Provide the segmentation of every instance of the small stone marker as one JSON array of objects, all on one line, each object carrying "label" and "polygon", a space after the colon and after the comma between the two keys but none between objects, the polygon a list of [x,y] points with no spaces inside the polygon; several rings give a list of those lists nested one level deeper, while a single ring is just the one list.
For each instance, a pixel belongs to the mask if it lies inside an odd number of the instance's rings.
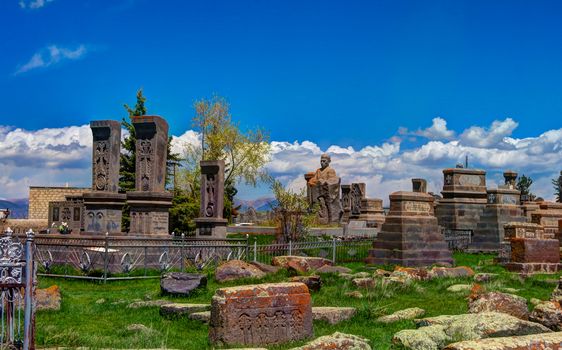
[{"label": "small stone marker", "polygon": [[262,345],[277,344],[309,338],[313,335],[312,321],[311,300],[308,288],[303,283],[273,283],[242,286],[218,289],[212,299],[209,332],[210,342],[215,345]]},{"label": "small stone marker", "polygon": [[312,307],[313,320],[320,320],[325,321],[333,325],[338,323],[349,319],[354,316],[356,312],[356,308],[352,307]]},{"label": "small stone marker", "polygon": [[188,296],[194,290],[198,288],[202,288],[206,287],[207,281],[207,276],[203,274],[186,273],[176,272],[170,272],[162,275],[160,283],[161,290],[162,294],[174,295],[179,296]]},{"label": "small stone marker", "polygon": [[165,304],[160,307],[160,315],[166,317],[170,318],[177,317],[181,317],[185,315],[189,315],[196,312],[208,311],[210,308],[210,304],[199,304],[177,303],[168,303],[170,304]]},{"label": "small stone marker", "polygon": [[376,320],[383,323],[390,323],[397,322],[403,320],[411,320],[422,316],[425,314],[425,310],[417,307],[409,308],[402,310],[397,311],[390,315],[382,316]]}]

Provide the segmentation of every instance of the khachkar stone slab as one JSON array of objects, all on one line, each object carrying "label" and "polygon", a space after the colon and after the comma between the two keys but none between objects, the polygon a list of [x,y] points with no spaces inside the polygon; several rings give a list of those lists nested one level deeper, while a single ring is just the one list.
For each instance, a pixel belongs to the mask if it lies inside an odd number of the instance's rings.
[{"label": "khachkar stone slab", "polygon": [[366,197],[366,183],[351,183],[350,202],[350,218],[354,219],[358,219],[361,214],[363,201]]},{"label": "khachkar stone slab", "polygon": [[437,203],[435,211],[440,227],[441,226],[447,230],[469,230],[474,231],[487,202],[486,174],[483,170],[460,168],[443,169],[444,179],[444,184],[442,192],[443,198]]},{"label": "khachkar stone slab", "polygon": [[164,119],[158,116],[133,116],[132,121],[137,139],[136,144],[136,166],[135,191],[127,192],[127,202],[131,208],[130,214],[131,218],[130,233],[138,235],[167,235],[169,231],[169,210],[171,206],[172,194],[165,191],[168,132],[168,124]]},{"label": "khachkar stone slab", "polygon": [[343,212],[342,221],[344,223],[348,223],[350,218],[351,210],[351,185],[341,185],[341,189],[342,199],[341,198]]},{"label": "khachkar stone slab", "polygon": [[554,239],[554,234],[546,233],[541,225],[530,223],[514,223],[504,224],[505,238],[509,249],[508,254],[508,258],[503,265],[511,271],[521,272],[526,274],[535,273],[554,273],[560,269],[560,260],[559,243],[557,239]]},{"label": "khachkar stone slab", "polygon": [[425,179],[419,178],[413,178],[412,181],[413,192],[416,192],[427,193],[427,182]]},{"label": "khachkar stone slab", "polygon": [[366,226],[370,228],[380,228],[384,222],[385,218],[382,199],[363,198],[361,201],[361,213],[357,219],[357,220],[366,222]]},{"label": "khachkar stone slab", "polygon": [[226,230],[227,220],[223,218],[224,200],[224,160],[200,161],[201,173],[201,185],[200,194],[201,198],[200,209],[200,214],[199,218],[195,219],[196,225],[196,237],[226,238]]},{"label": "khachkar stone slab", "polygon": [[504,242],[504,225],[511,222],[526,222],[527,220],[520,206],[520,191],[504,188],[493,189],[488,191],[487,204],[473,233],[473,238],[468,250],[472,251],[493,252],[499,251],[501,242]]},{"label": "khachkar stone slab", "polygon": [[425,266],[437,263],[444,263],[453,264],[452,256],[437,223],[437,219],[434,215],[433,196],[424,193],[399,191],[390,194],[390,210],[380,232],[374,242],[373,247],[369,252],[369,256],[365,261],[369,264],[390,264],[406,266]]},{"label": "khachkar stone slab", "polygon": [[102,120],[98,121],[91,121],[90,126],[93,137],[92,172],[92,192],[83,193],[84,205],[84,233],[106,233],[117,234],[121,233],[121,225],[122,209],[126,199],[126,195],[118,193],[119,172],[120,160],[121,127],[119,122],[111,120]]},{"label": "khachkar stone slab", "polygon": [[559,220],[562,220],[562,203],[550,202],[542,201],[544,202],[537,202],[539,209],[535,210],[530,213],[531,217],[531,222],[541,225],[544,227],[545,232],[551,233],[555,234],[555,237],[560,241],[562,246],[562,236],[559,230],[558,224]]},{"label": "khachkar stone slab", "polygon": [[232,345],[259,346],[284,343],[313,337],[311,299],[308,289],[304,283],[276,283],[274,284],[266,284],[250,285],[218,289],[212,299],[211,306],[211,316],[209,328],[209,341],[215,345]]},{"label": "khachkar stone slab", "polygon": [[83,225],[83,216],[84,206],[82,196],[67,196],[65,201],[57,201],[49,202],[48,217],[48,227],[51,233],[57,233],[57,227],[60,226],[63,222],[67,224],[72,234],[78,234],[81,232]]},{"label": "khachkar stone slab", "polygon": [[[343,213],[342,204],[340,198],[340,189],[341,179],[336,174],[335,170],[329,166],[332,158],[327,154],[321,155],[321,168],[317,169],[313,176],[307,180],[307,191],[310,195],[310,206],[318,205],[318,220],[320,224],[327,224],[340,223]],[[306,174],[304,179],[309,178]]]}]

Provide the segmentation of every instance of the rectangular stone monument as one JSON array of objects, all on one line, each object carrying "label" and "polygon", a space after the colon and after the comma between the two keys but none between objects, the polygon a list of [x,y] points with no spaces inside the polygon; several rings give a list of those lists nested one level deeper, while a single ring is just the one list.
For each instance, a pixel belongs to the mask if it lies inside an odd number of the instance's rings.
[{"label": "rectangular stone monument", "polygon": [[551,233],[555,234],[556,238],[560,241],[562,246],[562,237],[560,234],[558,224],[560,219],[562,221],[562,203],[552,202],[542,201],[544,202],[537,202],[539,209],[531,212],[531,221],[544,227],[545,232]]},{"label": "rectangular stone monument", "polygon": [[405,266],[427,266],[439,263],[453,264],[452,256],[437,223],[437,219],[434,215],[433,196],[424,193],[399,191],[390,194],[390,211],[384,223],[373,244],[373,249],[369,250],[369,256],[366,260],[366,264],[375,264],[382,265],[389,264]]},{"label": "rectangular stone monument", "polygon": [[487,202],[486,172],[482,170],[461,168],[451,168],[443,170],[444,178],[444,183],[442,193],[443,197],[436,205],[435,212],[439,225],[448,230],[475,230]]},{"label": "rectangular stone monument", "polygon": [[218,289],[212,299],[211,306],[211,317],[209,327],[209,340],[214,345],[226,346],[230,345],[261,346],[291,342],[308,338],[313,336],[311,298],[307,286],[302,283],[274,283],[268,284],[249,285]]},{"label": "rectangular stone monument", "polygon": [[92,192],[83,193],[84,205],[84,232],[87,234],[121,234],[121,227],[122,209],[125,203],[126,195],[118,193],[119,185],[120,152],[121,138],[121,126],[119,122],[111,120],[101,120],[97,121],[91,121],[90,126],[93,137],[92,172]]},{"label": "rectangular stone monument", "polygon": [[366,183],[351,183],[350,202],[350,219],[358,219],[361,214],[362,206],[362,201],[366,196]]},{"label": "rectangular stone monument", "polygon": [[342,219],[342,223],[348,223],[350,219],[351,209],[351,185],[341,185],[342,203],[343,214]]},{"label": "rectangular stone monument", "polygon": [[380,228],[384,222],[385,218],[382,200],[383,199],[364,198],[361,201],[361,214],[359,215],[358,220],[362,220],[366,222],[367,227],[372,228]]},{"label": "rectangular stone monument", "polygon": [[55,201],[49,202],[48,227],[51,233],[57,233],[57,227],[64,222],[67,224],[72,234],[78,234],[81,232],[83,225],[83,215],[84,205],[82,196],[66,196],[66,201]]},{"label": "rectangular stone monument", "polygon": [[137,235],[169,235],[169,211],[173,195],[165,190],[167,163],[168,124],[164,119],[158,116],[133,116],[132,120],[136,136],[136,166],[135,191],[127,192],[127,202],[131,209],[131,218],[130,233]]},{"label": "rectangular stone monument", "polygon": [[520,191],[510,189],[504,188],[493,189],[488,191],[487,204],[474,231],[472,241],[467,251],[478,252],[498,252],[501,244],[504,240],[504,225],[511,222],[526,222],[527,220],[520,205]]},{"label": "rectangular stone monument", "polygon": [[196,236],[203,238],[226,238],[226,230],[227,220],[223,218],[224,200],[224,160],[209,160],[200,162],[201,172],[201,197],[200,214],[199,218],[195,219],[196,225]]},{"label": "rectangular stone monument", "polygon": [[416,192],[427,193],[427,182],[425,179],[419,178],[416,178],[412,179],[413,192]]}]

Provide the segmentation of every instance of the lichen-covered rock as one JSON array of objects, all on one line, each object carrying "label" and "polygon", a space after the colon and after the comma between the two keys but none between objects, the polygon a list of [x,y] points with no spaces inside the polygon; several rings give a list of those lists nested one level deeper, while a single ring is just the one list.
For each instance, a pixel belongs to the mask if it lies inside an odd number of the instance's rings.
[{"label": "lichen-covered rock", "polygon": [[484,283],[489,282],[497,277],[497,274],[491,273],[478,273],[474,275],[474,281],[478,283]]},{"label": "lichen-covered rock", "polygon": [[393,273],[391,272],[386,270],[380,269],[376,269],[373,275],[376,277],[388,277]]},{"label": "lichen-covered rock", "polygon": [[35,296],[36,310],[52,310],[56,311],[60,310],[61,304],[61,295],[60,288],[56,285],[43,289],[35,289]]},{"label": "lichen-covered rock", "polygon": [[562,349],[562,332],[558,332],[554,333],[548,333],[528,335],[524,336],[504,337],[493,338],[470,341],[464,341],[451,344],[446,347],[445,350],[517,350],[546,349],[553,350]]},{"label": "lichen-covered rock", "polygon": [[273,273],[277,273],[281,268],[282,267],[270,265],[258,262],[255,262],[253,261],[249,263],[255,266],[265,273],[268,274]]},{"label": "lichen-covered rock", "polygon": [[366,277],[368,278],[356,278],[352,280],[352,282],[356,287],[363,288],[371,288],[375,286],[375,280],[372,278]]},{"label": "lichen-covered rock", "polygon": [[530,301],[531,304],[535,306],[543,302],[544,301],[536,298],[531,298]]},{"label": "lichen-covered rock", "polygon": [[474,271],[470,267],[462,266],[457,267],[434,267],[429,271],[431,278],[448,278],[469,277],[474,276]]},{"label": "lichen-covered rock", "polygon": [[189,314],[189,319],[198,321],[208,324],[210,320],[211,316],[211,312],[209,311],[199,311],[201,312],[196,312]]},{"label": "lichen-covered rock", "polygon": [[170,304],[170,301],[166,300],[149,300],[147,301],[135,301],[126,306],[128,307],[127,308],[135,309],[139,308],[148,307],[152,307],[161,306],[166,304]]},{"label": "lichen-covered rock", "polygon": [[346,267],[342,266],[333,266],[325,265],[323,266],[322,266],[315,271],[318,273],[334,273],[338,274],[345,273],[350,273],[353,271],[352,270]]},{"label": "lichen-covered rock", "polygon": [[129,324],[126,329],[130,332],[141,333],[148,335],[150,335],[158,333],[157,331],[153,329],[142,324]]},{"label": "lichen-covered rock", "polygon": [[320,320],[325,321],[331,324],[335,324],[349,319],[355,315],[356,309],[352,307],[312,307],[313,320]]},{"label": "lichen-covered rock", "polygon": [[553,330],[558,331],[562,331],[562,310],[561,306],[559,302],[547,301],[543,301],[536,306],[530,315],[529,318],[530,321],[539,323]]},{"label": "lichen-covered rock", "polygon": [[230,260],[218,266],[215,272],[215,279],[219,282],[223,282],[235,280],[245,278],[261,278],[267,274],[261,270],[257,267],[253,265],[243,261],[239,260]]},{"label": "lichen-covered rock", "polygon": [[425,314],[425,310],[417,307],[409,308],[397,311],[390,315],[383,316],[378,318],[377,321],[384,323],[388,323],[397,322],[403,320],[411,320],[422,316]]},{"label": "lichen-covered rock", "polygon": [[371,274],[367,272],[358,272],[353,275],[354,278],[367,278],[371,277]]},{"label": "lichen-covered rock", "polygon": [[306,284],[310,291],[318,291],[321,289],[322,283],[320,276],[314,275],[310,276],[295,276],[291,278],[290,279],[291,282],[300,282]]},{"label": "lichen-covered rock", "polygon": [[452,292],[458,293],[459,292],[468,292],[471,290],[472,286],[473,285],[465,284],[454,284],[456,285],[452,285],[447,288],[447,291]]},{"label": "lichen-covered rock", "polygon": [[427,269],[423,268],[416,268],[396,266],[394,271],[391,273],[390,277],[396,276],[404,278],[410,280],[427,280],[431,279],[431,274]]},{"label": "lichen-covered rock", "polygon": [[418,350],[437,350],[442,348],[452,340],[445,332],[445,327],[441,325],[433,325],[431,326],[424,327],[417,329],[408,329],[397,332],[393,337],[392,342],[401,346],[407,349]]},{"label": "lichen-covered rock", "polygon": [[172,272],[163,274],[160,281],[161,292],[166,295],[183,296],[187,296],[191,294],[191,292],[198,288],[204,288],[207,283],[207,276],[204,274],[200,274],[176,272]]},{"label": "lichen-covered rock", "polygon": [[562,302],[562,276],[561,276],[557,284],[557,285],[551,295],[550,301]]},{"label": "lichen-covered rock", "polygon": [[291,349],[292,350],[364,350],[371,350],[370,346],[367,339],[358,336],[337,332],[333,333],[335,334],[320,337],[304,345],[304,346]]},{"label": "lichen-covered rock", "polygon": [[468,311],[470,313],[495,312],[502,312],[514,316],[523,320],[527,320],[529,316],[529,313],[526,299],[516,295],[498,292],[487,292],[489,293],[478,294],[474,299],[469,300]]},{"label": "lichen-covered rock", "polygon": [[272,259],[272,265],[281,267],[287,269],[293,269],[301,273],[308,272],[312,270],[316,270],[326,265],[333,265],[332,261],[323,258],[315,257],[288,256],[279,256]]},{"label": "lichen-covered rock", "polygon": [[192,313],[197,312],[206,311],[210,310],[210,304],[200,304],[178,303],[168,303],[170,304],[165,304],[160,307],[160,315],[169,318],[177,318],[192,314]]}]

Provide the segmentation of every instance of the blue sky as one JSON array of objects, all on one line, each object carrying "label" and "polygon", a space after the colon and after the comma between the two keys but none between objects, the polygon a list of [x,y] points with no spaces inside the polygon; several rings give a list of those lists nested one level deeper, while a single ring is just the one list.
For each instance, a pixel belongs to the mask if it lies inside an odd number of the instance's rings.
[{"label": "blue sky", "polygon": [[[148,99],[149,112],[167,118],[172,135],[180,136],[191,127],[193,101],[216,93],[229,99],[234,117],[244,127],[260,126],[270,131],[271,139],[279,142],[310,141],[323,151],[334,145],[360,149],[399,142],[399,152],[420,149],[439,138],[423,132],[437,116],[446,121],[445,129],[453,132],[439,142],[446,144],[476,126],[493,133],[493,121],[515,120],[516,127],[503,124],[510,131],[499,136],[519,139],[536,138],[549,130],[559,130],[562,107],[562,39],[561,2],[555,1],[281,1],[7,0],[0,1],[0,93],[2,104],[0,123],[6,131],[20,128],[32,134],[42,128],[64,128],[83,125],[94,119],[120,119],[124,116],[123,103],[134,103],[135,91],[142,86]],[[519,166],[531,173],[531,165],[544,165],[538,158],[528,159],[526,168],[520,163],[481,164],[497,171],[503,166]],[[455,158],[432,158],[422,165],[434,168],[455,164]],[[23,176],[24,169],[14,169],[14,161],[3,161],[13,183]],[[70,177],[70,183],[85,185],[90,181],[77,173]],[[51,175],[49,182],[63,182],[62,174]],[[545,179],[558,169],[542,169]],[[506,149],[497,144],[487,144],[483,148]],[[559,156],[558,142],[549,150]],[[84,168],[88,161],[77,161]]]}]

